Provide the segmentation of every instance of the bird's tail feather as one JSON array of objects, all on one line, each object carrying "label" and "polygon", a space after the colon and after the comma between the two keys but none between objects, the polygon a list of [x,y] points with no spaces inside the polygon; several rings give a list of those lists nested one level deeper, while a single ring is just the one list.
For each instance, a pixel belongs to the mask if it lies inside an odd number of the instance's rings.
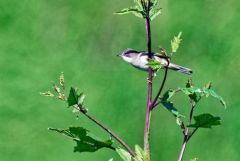
[{"label": "bird's tail feather", "polygon": [[170,63],[168,67],[168,68],[182,73],[187,74],[192,74],[192,70],[188,68],[184,67],[174,64]]}]

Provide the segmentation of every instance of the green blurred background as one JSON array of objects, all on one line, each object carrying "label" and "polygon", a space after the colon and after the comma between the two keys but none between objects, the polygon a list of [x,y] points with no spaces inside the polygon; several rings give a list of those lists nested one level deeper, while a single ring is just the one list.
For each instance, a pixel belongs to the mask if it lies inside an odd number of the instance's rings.
[{"label": "green blurred background", "polygon": [[[128,47],[140,50],[146,50],[144,21],[131,15],[125,16],[117,16],[112,13],[125,7],[132,5],[132,0],[97,0],[20,0],[0,0],[0,124],[0,161],[105,161],[113,157],[115,161],[121,161],[115,152],[104,149],[92,154],[88,153],[73,153],[74,142],[64,137],[48,131],[47,127],[54,127],[65,128],[70,125],[78,125],[86,127],[104,139],[109,136],[83,116],[78,119],[61,102],[39,96],[39,92],[49,90],[51,80],[57,80],[60,72],[64,71],[68,86],[73,85],[79,87],[87,96],[86,103],[89,109],[90,113],[107,125],[133,147],[135,143],[142,146],[143,140],[143,129],[145,117],[146,94],[147,88],[147,74],[136,70],[115,56]],[[192,77],[196,85],[202,85],[209,81],[213,81],[213,88],[224,97],[229,108],[225,111],[216,99],[203,99],[195,113],[211,112],[222,117],[222,125],[211,130],[207,129],[200,130],[190,142],[188,146],[184,161],[188,161],[196,156],[201,161],[238,161],[240,157],[239,149],[240,125],[239,117],[240,61],[239,53],[240,49],[240,2],[236,0],[204,0],[200,1],[192,0],[179,1],[175,0],[161,0],[160,2],[163,12],[152,24],[153,49],[157,50],[159,45],[170,49],[170,41],[179,31],[183,31],[183,41],[178,53],[173,58],[174,62],[188,67],[194,70]],[[177,159],[182,141],[182,135],[171,114],[162,107],[155,110],[152,116],[151,134],[152,161],[173,161]],[[180,73],[170,72],[165,89],[182,86],[189,77]],[[173,101],[182,113],[186,114],[189,109],[187,98],[178,95]],[[154,83],[156,90],[160,82],[162,72],[160,72]]]}]

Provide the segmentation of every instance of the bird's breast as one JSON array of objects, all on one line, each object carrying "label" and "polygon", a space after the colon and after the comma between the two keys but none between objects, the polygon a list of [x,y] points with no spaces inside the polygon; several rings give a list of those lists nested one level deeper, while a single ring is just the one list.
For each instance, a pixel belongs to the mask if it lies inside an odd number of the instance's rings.
[{"label": "bird's breast", "polygon": [[147,64],[148,62],[148,56],[146,55],[147,56],[143,55],[145,56],[140,56],[136,58],[132,61],[132,65],[143,70],[147,70],[148,68]]}]

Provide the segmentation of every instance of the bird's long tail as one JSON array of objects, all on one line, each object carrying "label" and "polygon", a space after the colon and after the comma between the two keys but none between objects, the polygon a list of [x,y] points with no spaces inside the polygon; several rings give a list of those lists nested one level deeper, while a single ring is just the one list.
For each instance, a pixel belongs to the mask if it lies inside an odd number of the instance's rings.
[{"label": "bird's long tail", "polygon": [[192,70],[188,68],[184,67],[174,64],[170,63],[168,67],[168,68],[182,73],[187,74],[192,74]]}]

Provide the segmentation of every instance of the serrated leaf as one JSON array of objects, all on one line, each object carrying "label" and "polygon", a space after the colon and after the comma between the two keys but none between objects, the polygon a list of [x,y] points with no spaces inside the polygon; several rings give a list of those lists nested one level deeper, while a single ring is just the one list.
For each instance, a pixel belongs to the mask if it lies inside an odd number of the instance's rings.
[{"label": "serrated leaf", "polygon": [[48,97],[54,97],[54,94],[50,91],[46,91],[48,92],[40,92],[40,95]]},{"label": "serrated leaf", "polygon": [[194,102],[198,102],[199,96],[198,94],[200,94],[204,91],[201,90],[203,89],[192,87],[188,88],[180,88],[181,91],[185,94],[189,96]]},{"label": "serrated leaf", "polygon": [[65,82],[64,73],[62,71],[59,77],[59,83],[62,87],[64,90],[65,86]]},{"label": "serrated leaf", "polygon": [[153,9],[150,13],[150,19],[151,21],[155,19],[160,13],[161,15],[161,10],[163,9],[159,8],[155,8],[157,9]]},{"label": "serrated leaf", "polygon": [[161,62],[156,61],[158,60],[150,59],[146,65],[149,67],[150,67],[154,70],[158,70],[162,67],[160,63]]},{"label": "serrated leaf", "polygon": [[149,5],[150,10],[151,10],[156,8],[158,4],[158,0],[150,0],[150,4],[149,2],[150,7]]},{"label": "serrated leaf", "polygon": [[180,114],[176,108],[174,106],[172,102],[168,101],[161,101],[162,105],[165,107],[166,107],[167,110],[172,113],[175,117],[179,118],[182,117],[186,117],[184,115]]},{"label": "serrated leaf", "polygon": [[168,100],[177,92],[173,90],[168,90],[168,91],[164,93],[163,97],[160,99],[163,106],[167,108],[167,110],[171,112],[174,116],[178,118],[183,117],[184,117],[184,116],[180,114],[176,108],[174,107],[173,103]]},{"label": "serrated leaf", "polygon": [[206,89],[206,87],[200,88],[195,87],[191,87],[189,88],[180,88],[180,89],[183,93],[187,95],[193,100],[196,102],[197,102],[199,97],[207,97],[211,96],[219,100],[222,105],[226,108],[226,103],[223,98],[214,91],[215,90],[210,89]]},{"label": "serrated leaf", "polygon": [[223,98],[214,91],[211,89],[208,90],[208,91],[211,96],[219,100],[222,105],[226,108],[226,103]]},{"label": "serrated leaf", "polygon": [[206,113],[207,114],[203,114],[196,116],[194,116],[195,123],[188,126],[188,127],[199,128],[211,128],[213,126],[221,125],[221,118],[219,117],[214,117],[213,115]]},{"label": "serrated leaf", "polygon": [[124,15],[122,14],[127,14],[131,13],[140,18],[144,18],[144,13],[141,9],[140,11],[137,7],[130,7],[132,8],[127,8],[120,10],[122,11],[115,12],[115,14]]},{"label": "serrated leaf", "polygon": [[68,104],[69,107],[74,105],[78,104],[79,96],[77,92],[79,91],[75,88],[71,87],[68,98],[67,100]]},{"label": "serrated leaf", "polygon": [[79,105],[83,105],[86,95],[85,95],[82,93],[80,93],[78,103]]},{"label": "serrated leaf", "polygon": [[49,130],[57,132],[73,139],[77,144],[74,148],[74,152],[94,152],[102,148],[107,148],[115,150],[115,149],[112,145],[113,143],[111,139],[104,141],[100,139],[95,136],[89,131],[84,128],[80,127],[70,127],[67,129],[63,129],[65,130],[54,128],[49,128]]},{"label": "serrated leaf", "polygon": [[69,107],[78,104],[76,105],[80,105],[82,106],[84,102],[85,96],[83,93],[79,93],[77,88],[75,88],[71,87],[68,98],[67,100],[68,104]]},{"label": "serrated leaf", "polygon": [[172,52],[173,53],[177,52],[178,49],[181,41],[183,40],[181,38],[182,32],[179,32],[178,36],[174,36],[173,40],[171,40],[171,44]]},{"label": "serrated leaf", "polygon": [[125,150],[121,148],[116,148],[116,151],[123,160],[124,161],[131,161],[132,159],[131,155],[129,154],[131,153],[129,153]]},{"label": "serrated leaf", "polygon": [[175,95],[176,91],[171,89],[169,90],[168,91],[164,93],[162,100],[169,101],[171,97],[173,97]]},{"label": "serrated leaf", "polygon": [[135,145],[135,148],[136,158],[133,159],[136,161],[150,161],[150,159],[149,154],[142,149],[139,145]]},{"label": "serrated leaf", "polygon": [[140,0],[134,0],[135,3],[139,10],[143,11],[144,7],[142,1]]}]

